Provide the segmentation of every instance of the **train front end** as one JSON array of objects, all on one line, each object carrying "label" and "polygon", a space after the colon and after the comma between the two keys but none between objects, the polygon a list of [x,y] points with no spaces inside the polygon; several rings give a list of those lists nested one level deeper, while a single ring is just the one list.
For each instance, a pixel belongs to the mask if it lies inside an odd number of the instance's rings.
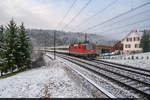
[{"label": "train front end", "polygon": [[97,56],[96,51],[96,45],[94,44],[86,44],[86,49],[88,52],[87,56],[89,57],[87,58],[96,58],[96,54]]}]

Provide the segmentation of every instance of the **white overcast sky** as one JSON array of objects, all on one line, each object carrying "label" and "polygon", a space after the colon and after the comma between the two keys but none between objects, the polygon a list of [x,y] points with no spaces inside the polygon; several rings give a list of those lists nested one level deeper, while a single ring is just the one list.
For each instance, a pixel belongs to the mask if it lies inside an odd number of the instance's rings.
[{"label": "white overcast sky", "polygon": [[[60,22],[66,13],[73,2],[75,0],[0,0],[0,25],[7,25],[12,18],[16,21],[17,24],[21,24],[19,23],[24,22],[26,28],[43,29],[52,29],[68,31],[80,32],[86,29],[95,25],[103,22],[119,14],[136,7],[147,2],[149,2],[149,0],[119,0],[109,7],[107,9],[91,19],[87,21],[83,21],[90,16],[106,7],[107,5],[116,0],[92,0],[90,4],[83,11],[68,27],[64,28],[65,25],[69,23],[69,22],[79,11],[89,0],[78,0],[65,18],[61,24]],[[85,32],[91,33],[95,33],[101,35],[107,36],[111,36],[113,38],[123,38],[130,30],[135,29],[149,29],[150,27],[146,27],[150,24],[150,20],[134,25],[130,25],[127,27],[123,28],[119,28],[119,26],[124,26],[124,25],[133,23],[144,19],[148,19],[150,16],[150,5],[148,5],[132,13],[115,20],[112,21],[103,25],[87,31]],[[137,17],[129,17],[144,11],[147,11],[144,13],[140,13]],[[112,24],[116,21],[120,21],[118,20],[122,20],[122,21],[116,24]],[[83,24],[77,27],[78,23],[79,24],[81,23]]]}]

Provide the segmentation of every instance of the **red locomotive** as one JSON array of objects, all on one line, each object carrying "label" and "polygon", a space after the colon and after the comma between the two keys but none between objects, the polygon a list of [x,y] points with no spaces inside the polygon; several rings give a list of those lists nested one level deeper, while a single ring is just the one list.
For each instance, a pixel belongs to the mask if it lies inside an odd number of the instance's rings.
[{"label": "red locomotive", "polygon": [[70,45],[69,48],[69,54],[72,55],[84,57],[89,58],[95,58],[96,56],[96,46],[93,44],[85,43],[87,44],[78,44]]},{"label": "red locomotive", "polygon": [[[96,51],[96,45],[88,43],[83,43],[85,44],[75,44],[68,46],[56,46],[55,49],[57,53],[66,54],[73,55],[74,56],[78,56],[86,58],[95,58],[97,54]],[[50,47],[46,49],[49,49],[50,52],[53,52],[54,51],[54,47]]]}]

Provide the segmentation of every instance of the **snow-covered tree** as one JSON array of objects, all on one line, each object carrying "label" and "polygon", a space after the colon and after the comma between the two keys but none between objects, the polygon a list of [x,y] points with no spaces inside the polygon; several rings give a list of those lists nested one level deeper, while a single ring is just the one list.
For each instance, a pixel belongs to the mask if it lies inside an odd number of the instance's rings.
[{"label": "snow-covered tree", "polygon": [[4,28],[1,24],[0,29],[0,58],[2,54],[2,52],[3,48],[2,50],[3,44],[4,40],[3,42],[4,35],[3,37],[4,33],[3,35],[4,31]]},{"label": "snow-covered tree", "polygon": [[1,76],[2,74],[3,62],[3,28],[4,30],[3,26],[0,26],[0,66]]},{"label": "snow-covered tree", "polygon": [[18,43],[17,44],[18,40],[17,33],[17,29],[18,29],[13,19],[12,19],[8,25],[7,24],[6,30],[7,40],[6,38],[7,45],[7,49],[8,47],[6,57],[7,57],[8,65],[8,69],[11,70],[12,73],[14,69],[16,69],[17,66],[16,63],[17,47]]},{"label": "snow-covered tree", "polygon": [[19,48],[20,52],[19,50],[20,55],[19,59],[20,57],[20,65],[18,65],[22,67],[20,68],[25,67],[29,67],[31,63],[31,49],[29,36],[28,36],[26,31],[25,30],[24,24],[22,23],[19,29],[19,43],[20,45],[19,46],[20,50]]},{"label": "snow-covered tree", "polygon": [[26,67],[30,67],[31,61],[31,49],[30,40],[28,35],[26,31],[25,30],[23,23],[22,23],[20,27],[18,28],[13,19],[12,19],[8,25],[7,24],[6,29],[2,26],[0,26],[0,68],[1,76],[3,72],[11,71],[12,72],[17,68],[18,70],[22,69]]},{"label": "snow-covered tree", "polygon": [[7,39],[5,32],[5,30],[3,26],[0,26],[0,66],[1,76],[3,72],[7,72],[8,65],[7,64],[7,60],[6,53],[7,55],[7,50],[6,37]]},{"label": "snow-covered tree", "polygon": [[146,31],[144,29],[144,33],[140,42],[140,47],[142,47],[144,53],[145,52],[149,52],[150,50],[150,37],[147,33],[146,35]]}]

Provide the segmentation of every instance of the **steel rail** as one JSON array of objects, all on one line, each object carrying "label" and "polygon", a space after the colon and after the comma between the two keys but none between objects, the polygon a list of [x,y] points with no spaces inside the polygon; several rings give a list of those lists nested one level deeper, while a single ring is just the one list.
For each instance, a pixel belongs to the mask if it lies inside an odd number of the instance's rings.
[{"label": "steel rail", "polygon": [[[83,74],[74,68],[72,66],[71,69],[77,73],[91,84],[100,91],[107,97],[110,98],[118,98],[106,90],[102,87],[97,84],[92,80],[87,77]],[[52,58],[48,55],[45,56],[49,57],[50,59]]]},{"label": "steel rail", "polygon": [[[147,70],[145,74],[145,71],[141,72],[141,68],[137,69],[138,68],[133,68],[131,67],[130,69],[130,66],[123,65],[108,63],[110,62],[103,62],[98,60],[94,61],[96,60],[92,61],[99,64],[107,65],[114,68],[118,68],[118,69],[127,71],[135,73],[141,75],[145,76],[150,77],[150,71],[148,75]],[[123,66],[123,67],[122,68],[122,66]]]},{"label": "steel rail", "polygon": [[[123,75],[119,73],[114,72],[107,69],[101,68],[99,66],[95,65],[82,61],[78,59],[67,57],[66,56],[64,57],[61,56],[61,58],[65,59],[80,66],[93,72],[97,74],[105,77],[109,79],[125,86],[141,94],[142,94],[147,97],[150,98],[150,94],[145,92],[144,90],[141,90],[131,85],[130,85],[126,82],[120,82],[122,81],[115,77],[114,79],[113,75],[120,76],[121,78],[119,79],[124,78],[127,80],[130,79],[130,83],[132,80],[132,82],[136,82],[138,84],[142,84],[143,87],[143,84],[146,88],[146,86],[150,87],[150,84],[144,82],[139,80],[134,79],[128,76]],[[92,69],[94,67],[98,69],[107,72],[105,74],[100,71],[99,71]],[[113,74],[111,76],[107,75],[107,73]],[[89,68],[90,67],[85,66],[85,64],[89,66],[93,66]]]},{"label": "steel rail", "polygon": [[145,72],[149,73],[149,74],[145,75],[148,76],[150,76],[150,72],[150,70],[145,69],[136,67],[130,65],[126,65],[112,62],[100,60],[101,59],[94,59],[97,61],[101,61],[99,63],[105,62],[103,63],[108,64],[106,63],[111,64],[121,66],[123,67],[132,69]]}]

